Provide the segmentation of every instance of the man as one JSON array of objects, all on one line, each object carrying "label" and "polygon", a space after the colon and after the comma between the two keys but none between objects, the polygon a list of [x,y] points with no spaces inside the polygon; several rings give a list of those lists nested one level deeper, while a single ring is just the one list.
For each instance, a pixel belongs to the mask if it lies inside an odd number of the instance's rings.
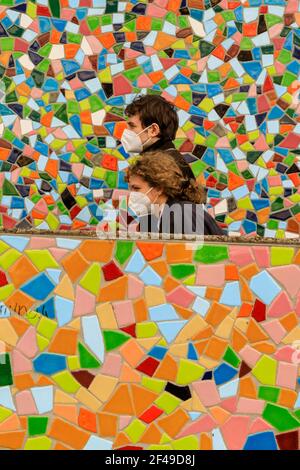
[{"label": "man", "polygon": [[128,128],[124,132],[121,140],[123,146],[128,153],[137,153],[141,155],[158,150],[165,150],[172,155],[185,177],[189,179],[196,180],[191,168],[182,155],[175,147],[173,143],[179,124],[178,117],[173,104],[162,97],[158,95],[143,95],[137,97],[133,102],[126,107],[125,113],[128,118]]}]

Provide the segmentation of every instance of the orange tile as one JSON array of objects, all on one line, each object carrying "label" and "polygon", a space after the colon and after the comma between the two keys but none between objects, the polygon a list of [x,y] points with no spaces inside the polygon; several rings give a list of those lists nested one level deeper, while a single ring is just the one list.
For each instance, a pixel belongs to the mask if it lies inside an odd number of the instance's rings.
[{"label": "orange tile", "polygon": [[200,341],[196,341],[194,344],[195,347],[199,355],[202,355],[204,351],[207,346],[209,341],[207,340],[202,340]]},{"label": "orange tile", "polygon": [[145,355],[145,352],[136,341],[137,340],[131,339],[125,343],[119,350],[120,353],[124,359],[131,367],[135,368],[140,363],[142,359]]},{"label": "orange tile", "polygon": [[279,321],[281,324],[285,329],[288,332],[295,328],[298,324],[298,318],[295,312],[291,312],[279,319]]},{"label": "orange tile", "polygon": [[54,447],[53,446],[53,450],[61,451],[72,450],[71,448],[61,443],[56,443]]},{"label": "orange tile", "polygon": [[69,328],[60,328],[56,333],[51,343],[49,348],[49,352],[52,352],[57,354],[74,355],[77,353],[77,348],[78,332]]},{"label": "orange tile", "polygon": [[273,354],[276,352],[276,348],[273,343],[263,341],[261,342],[251,344],[253,345],[251,346],[260,352],[266,354]]},{"label": "orange tile", "polygon": [[26,332],[30,325],[27,321],[21,318],[14,316],[9,319],[10,322],[17,334],[17,335],[21,337]]},{"label": "orange tile", "polygon": [[14,376],[14,384],[18,390],[24,390],[33,387],[35,384],[33,378],[30,374],[18,374]]},{"label": "orange tile", "polygon": [[118,427],[118,417],[110,414],[102,412],[98,414],[99,434],[100,436],[105,437],[115,437],[117,433]]},{"label": "orange tile", "polygon": [[187,246],[183,243],[166,243],[166,260],[168,264],[177,263],[192,263],[193,253],[191,249],[186,247]]},{"label": "orange tile", "polygon": [[53,414],[55,415],[65,419],[66,420],[72,423],[77,424],[78,418],[77,406],[76,405],[68,404],[56,404],[54,405]]},{"label": "orange tile", "polygon": [[194,315],[194,312],[192,310],[176,305],[174,305],[174,307],[176,311],[182,318],[187,319],[188,319]]},{"label": "orange tile", "polygon": [[238,280],[239,278],[239,274],[236,265],[230,264],[229,265],[225,265],[225,279],[226,281],[233,280]]},{"label": "orange tile", "polygon": [[158,378],[171,381],[176,381],[178,366],[176,361],[168,354],[166,354],[166,355],[156,370],[154,376],[156,378]]},{"label": "orange tile", "polygon": [[17,290],[13,292],[11,296],[7,298],[4,302],[6,305],[19,315],[21,316],[25,316],[28,311],[32,306],[35,302],[36,301],[24,293],[18,290]]},{"label": "orange tile", "polygon": [[279,397],[278,404],[287,408],[293,409],[298,396],[296,391],[288,389],[281,389],[280,392]]},{"label": "orange tile", "polygon": [[16,261],[10,268],[8,271],[14,285],[17,288],[28,280],[35,276],[39,272],[37,269],[25,255],[24,255]]},{"label": "orange tile", "polygon": [[158,395],[155,393],[135,384],[131,384],[131,390],[135,412],[136,416],[139,416],[154,402]]},{"label": "orange tile", "polygon": [[177,287],[181,285],[181,283],[170,276],[166,276],[166,277],[164,280],[163,287],[166,293],[170,292]]},{"label": "orange tile", "polygon": [[[19,417],[15,414],[13,414],[0,423],[0,433],[13,431],[17,431],[22,430]],[[25,427],[23,428],[25,431],[26,427],[26,424]]]},{"label": "orange tile", "polygon": [[5,449],[7,449],[5,448],[17,450],[22,448],[24,440],[26,433],[25,431],[14,431],[12,432],[6,432],[0,433],[0,448]]},{"label": "orange tile", "polygon": [[110,282],[106,285],[102,287],[100,287],[99,293],[97,299],[98,302],[115,301],[122,300],[126,299],[127,293],[127,285],[128,283],[127,276],[122,276],[122,277],[118,279],[115,281]]},{"label": "orange tile", "polygon": [[192,338],[193,341],[198,340],[204,339],[206,338],[210,338],[214,333],[214,332],[213,328],[209,325],[207,327],[201,330],[195,334]]},{"label": "orange tile", "polygon": [[252,377],[250,376],[240,378],[240,384],[239,393],[241,397],[251,398],[253,399],[257,399],[257,391],[255,383]]},{"label": "orange tile", "polygon": [[200,436],[200,445],[199,449],[204,451],[213,450],[212,438],[211,437],[208,433],[201,433]]},{"label": "orange tile", "polygon": [[138,299],[140,300],[135,300],[133,303],[134,312],[136,321],[136,323],[139,323],[147,320],[148,318],[148,311],[145,300],[143,299]]},{"label": "orange tile", "polygon": [[232,346],[235,351],[238,352],[244,347],[247,342],[248,342],[246,337],[239,331],[235,328],[233,329],[232,338]]},{"label": "orange tile", "polygon": [[251,343],[265,340],[269,338],[258,324],[253,318],[250,318],[247,330],[246,335]]},{"label": "orange tile", "polygon": [[78,425],[82,428],[87,430],[88,431],[95,433],[97,432],[97,419],[96,414],[84,408],[80,408],[78,419]]},{"label": "orange tile", "polygon": [[134,410],[131,397],[129,393],[129,389],[128,385],[122,384],[115,390],[112,396],[105,404],[102,411],[117,414],[121,414],[134,415]]},{"label": "orange tile", "polygon": [[247,282],[241,277],[240,279],[241,291],[241,300],[247,302],[252,302],[253,300],[253,296],[251,291],[249,287]]},{"label": "orange tile", "polygon": [[138,248],[141,252],[145,259],[148,261],[161,257],[163,252],[164,247],[163,243],[152,242],[149,243],[141,241],[142,242],[136,242],[136,244]]},{"label": "orange tile", "polygon": [[220,299],[222,292],[223,288],[211,287],[207,287],[205,297],[210,300],[220,301],[218,300]]},{"label": "orange tile", "polygon": [[185,424],[189,421],[189,417],[185,411],[179,408],[179,409],[169,415],[158,420],[158,424],[170,437],[175,438],[176,435],[181,431]]},{"label": "orange tile", "polygon": [[210,413],[211,415],[219,425],[220,425],[224,424],[229,417],[230,415],[230,413],[219,406],[215,406],[210,408]]},{"label": "orange tile", "polygon": [[87,269],[90,265],[91,264],[87,261],[85,259],[81,254],[79,250],[76,250],[63,259],[62,262],[61,262],[65,270],[72,282],[75,282]]},{"label": "orange tile", "polygon": [[249,265],[248,265],[240,269],[240,274],[249,281],[253,276],[259,273],[259,270],[256,264],[254,263]]},{"label": "orange tile", "polygon": [[161,440],[162,436],[162,432],[160,431],[155,423],[151,423],[147,428],[143,435],[141,437],[140,442],[148,444],[159,444]]},{"label": "orange tile", "polygon": [[224,354],[226,348],[229,342],[216,337],[214,337],[209,340],[207,347],[205,351],[205,355],[213,359],[219,360]]},{"label": "orange tile", "polygon": [[115,442],[114,440],[113,448],[116,449],[120,448],[121,447],[129,445],[132,445],[132,443],[124,432],[120,432],[116,437]]},{"label": "orange tile", "polygon": [[77,450],[82,450],[90,437],[89,433],[79,429],[76,427],[59,418],[54,418],[49,433],[49,437],[62,442]]},{"label": "orange tile", "polygon": [[218,302],[213,302],[205,318],[205,320],[209,323],[214,327],[218,326],[230,313],[231,312],[231,308],[225,306],[217,303]]},{"label": "orange tile", "polygon": [[121,371],[119,378],[120,382],[131,383],[140,383],[141,381],[141,373],[134,369],[126,363],[125,362],[122,366]]},{"label": "orange tile", "polygon": [[91,261],[107,262],[111,260],[114,247],[114,241],[108,240],[86,240],[81,243],[78,249],[86,260]]},{"label": "orange tile", "polygon": [[253,309],[253,305],[249,303],[243,303],[240,308],[239,312],[237,316],[240,317],[248,317],[250,316]]},{"label": "orange tile", "polygon": [[150,262],[149,264],[161,277],[165,277],[168,273],[168,267],[167,263],[163,260],[159,261]]}]

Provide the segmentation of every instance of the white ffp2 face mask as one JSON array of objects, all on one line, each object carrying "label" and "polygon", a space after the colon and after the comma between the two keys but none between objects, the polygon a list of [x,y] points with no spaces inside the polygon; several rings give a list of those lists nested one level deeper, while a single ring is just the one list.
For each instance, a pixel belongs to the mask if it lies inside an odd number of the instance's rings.
[{"label": "white ffp2 face mask", "polygon": [[137,134],[133,131],[129,129],[125,129],[123,133],[121,138],[121,142],[124,148],[127,153],[140,153],[142,152],[145,145],[147,143],[152,139],[150,137],[144,144],[141,140],[140,135],[142,133],[151,127],[151,125],[150,125]]},{"label": "white ffp2 face mask", "polygon": [[128,203],[128,207],[138,216],[143,216],[149,214],[151,211],[151,205],[152,203],[150,199],[147,195],[153,188],[152,187],[145,193],[144,193],[136,191],[131,191],[129,195]]}]

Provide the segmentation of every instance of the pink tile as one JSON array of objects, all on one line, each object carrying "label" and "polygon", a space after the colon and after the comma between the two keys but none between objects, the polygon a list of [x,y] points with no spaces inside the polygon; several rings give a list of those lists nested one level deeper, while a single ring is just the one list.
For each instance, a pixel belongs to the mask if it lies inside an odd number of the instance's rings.
[{"label": "pink tile", "polygon": [[237,396],[233,396],[222,401],[221,407],[232,414],[234,414],[236,411],[237,407],[238,397]]},{"label": "pink tile", "polygon": [[168,302],[176,304],[183,307],[187,308],[195,298],[196,296],[190,292],[184,287],[182,286],[178,286],[166,296]]},{"label": "pink tile", "polygon": [[225,442],[229,450],[239,450],[243,449],[247,437],[250,424],[250,417],[245,416],[231,416],[221,428],[221,431]]},{"label": "pink tile", "polygon": [[34,400],[32,395],[30,391],[26,390],[22,391],[15,396],[16,407],[18,415],[25,415],[38,414]]},{"label": "pink tile", "polygon": [[179,438],[184,437],[190,435],[196,434],[204,432],[209,432],[213,430],[217,425],[216,421],[209,415],[207,414],[208,415],[202,416],[197,420],[188,426],[175,437]]},{"label": "pink tile", "polygon": [[254,254],[257,264],[259,267],[266,268],[270,266],[270,254],[269,249],[270,248],[261,246],[259,247],[253,247],[252,250]]},{"label": "pink tile", "polygon": [[237,408],[237,412],[239,413],[254,414],[262,414],[265,404],[264,400],[245,398],[246,397],[241,397],[238,402]]},{"label": "pink tile", "polygon": [[210,286],[222,286],[225,281],[225,269],[224,265],[199,265],[197,270],[196,283],[197,285]]},{"label": "pink tile", "polygon": [[267,307],[267,315],[270,317],[274,317],[278,318],[283,316],[288,313],[294,310],[294,309],[286,292],[285,291],[281,291],[278,296],[277,296],[269,307]]},{"label": "pink tile", "polygon": [[298,364],[292,364],[280,362],[278,364],[278,368],[276,385],[278,386],[287,388],[295,390],[296,388],[297,374],[298,368]]},{"label": "pink tile", "polygon": [[119,302],[113,302],[112,304],[118,326],[121,327],[127,326],[131,324],[135,323],[135,318],[133,309],[131,301],[121,301]]},{"label": "pink tile", "polygon": [[250,367],[254,367],[257,362],[261,356],[261,353],[256,350],[247,344],[242,349],[241,351],[240,349],[239,355]]},{"label": "pink tile", "polygon": [[300,317],[300,295],[299,293],[296,301],[296,303],[295,310],[298,316]]},{"label": "pink tile", "polygon": [[32,362],[22,354],[22,353],[15,349],[12,353],[12,365],[14,373],[15,374],[28,372],[32,371]]},{"label": "pink tile", "polygon": [[16,346],[23,354],[30,358],[33,358],[37,353],[39,351],[36,338],[36,329],[32,326],[30,326],[26,331],[22,337],[21,337]]},{"label": "pink tile", "polygon": [[220,403],[220,398],[218,390],[214,381],[210,380],[205,380],[203,381],[199,381],[194,383],[193,386],[196,392],[200,399],[201,403],[205,406],[212,406],[217,404]]},{"label": "pink tile", "polygon": [[283,326],[282,326],[278,320],[274,320],[263,324],[263,327],[271,338],[276,344],[280,343],[284,336],[286,336],[286,331]]},{"label": "pink tile", "polygon": [[95,296],[81,287],[81,286],[77,285],[76,290],[75,298],[74,315],[75,317],[84,315],[92,313],[95,311],[96,300]]},{"label": "pink tile", "polygon": [[130,299],[134,299],[143,295],[144,285],[144,283],[142,281],[131,275],[129,275],[128,278],[128,298]]},{"label": "pink tile", "polygon": [[39,249],[57,246],[54,238],[50,238],[36,237],[32,236],[31,238],[30,236],[30,241],[28,246],[27,249]]},{"label": "pink tile", "polygon": [[294,348],[291,346],[284,346],[276,351],[274,354],[274,358],[279,361],[288,362],[293,362],[293,358],[292,360],[293,355],[295,352],[295,348]]},{"label": "pink tile", "polygon": [[251,251],[251,248],[246,246],[230,246],[230,261],[235,264],[239,266],[245,266],[245,265],[253,263],[254,260],[253,255]]},{"label": "pink tile", "polygon": [[250,428],[249,433],[250,434],[255,434],[257,433],[266,431],[271,430],[274,428],[270,425],[263,419],[259,417],[257,417],[253,422]]},{"label": "pink tile", "polygon": [[56,261],[59,261],[65,256],[69,253],[69,250],[60,248],[50,248],[49,250],[52,255]]},{"label": "pink tile", "polygon": [[300,268],[294,264],[289,266],[284,266],[269,268],[268,270],[273,277],[284,287],[290,296],[294,297],[298,293],[300,286],[299,280],[300,278]]},{"label": "pink tile", "polygon": [[122,359],[120,355],[111,353],[107,353],[105,360],[101,368],[101,374],[107,375],[115,377],[119,377],[122,365]]},{"label": "pink tile", "polygon": [[121,430],[128,426],[131,420],[132,420],[132,416],[126,415],[121,415],[119,418],[119,429]]}]

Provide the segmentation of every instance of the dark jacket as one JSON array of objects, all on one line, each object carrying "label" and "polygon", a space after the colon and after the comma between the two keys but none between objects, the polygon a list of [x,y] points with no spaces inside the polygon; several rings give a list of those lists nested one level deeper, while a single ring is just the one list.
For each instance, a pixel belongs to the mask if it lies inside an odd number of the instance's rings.
[{"label": "dark jacket", "polygon": [[191,201],[168,200],[165,205],[161,215],[160,220],[153,214],[149,214],[139,218],[140,228],[140,232],[170,233],[169,234],[179,233],[183,234],[208,235],[225,235],[225,232],[220,228],[216,222],[205,209],[203,205],[190,202]]},{"label": "dark jacket", "polygon": [[184,157],[175,147],[171,140],[166,140],[160,139],[157,141],[140,154],[143,155],[149,152],[152,152],[160,150],[167,151],[174,159],[181,170],[184,177],[188,179],[192,179],[195,180],[195,176],[189,164],[185,161]]}]

